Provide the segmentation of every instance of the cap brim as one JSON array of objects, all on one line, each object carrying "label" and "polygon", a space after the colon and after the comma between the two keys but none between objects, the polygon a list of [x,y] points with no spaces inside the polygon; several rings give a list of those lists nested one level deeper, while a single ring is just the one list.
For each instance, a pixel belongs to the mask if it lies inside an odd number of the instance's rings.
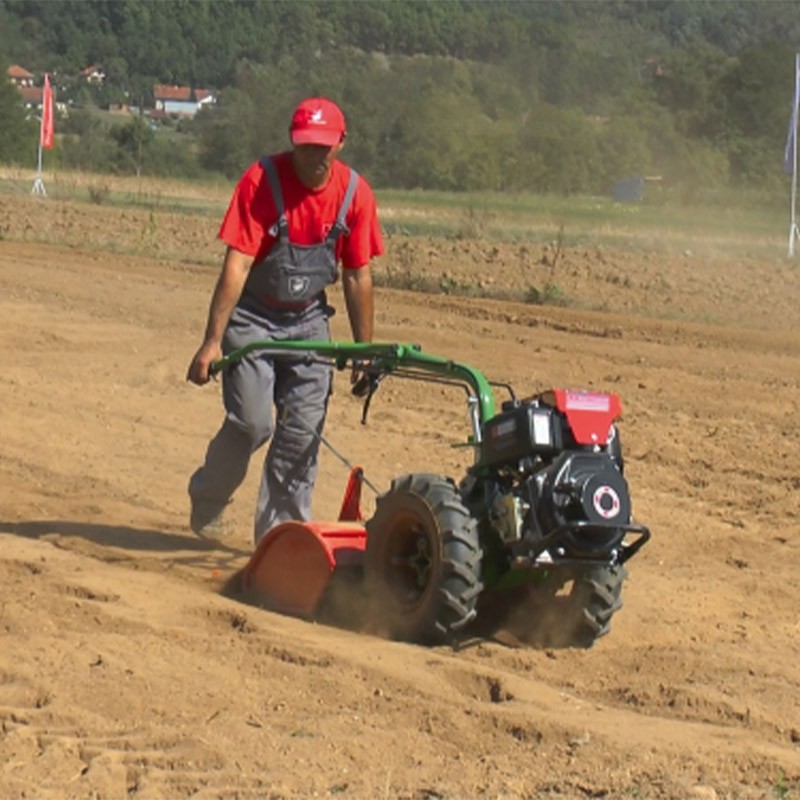
[{"label": "cap brim", "polygon": [[327,146],[333,146],[339,143],[342,137],[342,131],[328,130],[318,130],[313,129],[295,130],[291,131],[291,137],[292,143],[296,145],[309,144],[313,144]]}]

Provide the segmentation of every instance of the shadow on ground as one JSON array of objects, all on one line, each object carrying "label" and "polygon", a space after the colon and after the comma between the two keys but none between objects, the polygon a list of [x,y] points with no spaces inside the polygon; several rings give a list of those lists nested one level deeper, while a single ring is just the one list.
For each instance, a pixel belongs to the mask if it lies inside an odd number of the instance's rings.
[{"label": "shadow on ground", "polygon": [[176,556],[171,562],[183,565],[234,571],[239,565],[242,558],[249,557],[249,551],[231,547],[222,542],[202,539],[192,534],[183,534],[148,528],[140,528],[54,519],[16,522],[0,522],[0,532],[19,536],[30,539],[49,539],[56,545],[70,549],[62,540],[69,539],[82,540],[99,546],[119,549],[144,555],[149,554],[154,556],[165,553],[190,551],[193,555]]}]

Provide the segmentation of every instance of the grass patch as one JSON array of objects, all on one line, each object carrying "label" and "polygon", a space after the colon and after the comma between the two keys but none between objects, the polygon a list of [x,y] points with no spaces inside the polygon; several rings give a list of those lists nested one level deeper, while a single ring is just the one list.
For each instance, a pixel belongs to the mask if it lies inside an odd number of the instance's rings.
[{"label": "grass patch", "polygon": [[797,791],[799,787],[796,781],[789,780],[782,770],[780,771],[773,784],[772,791],[773,796],[779,800],[792,800],[798,796]]},{"label": "grass patch", "polygon": [[541,289],[531,285],[525,290],[515,290],[510,288],[490,286],[481,287],[469,281],[460,281],[448,276],[438,277],[427,275],[416,270],[405,267],[397,268],[387,267],[386,271],[372,275],[375,287],[399,289],[418,293],[470,297],[479,297],[495,300],[564,307],[575,305],[572,299],[556,284],[548,282]]},{"label": "grass patch", "polygon": [[95,184],[87,187],[87,190],[89,201],[99,205],[107,202],[110,194],[110,189],[107,184]]},{"label": "grass patch", "polygon": [[[630,251],[666,252],[770,258],[786,255],[787,213],[759,200],[758,193],[740,192],[734,202],[730,195],[718,195],[713,203],[691,206],[659,197],[657,201],[623,205],[605,197],[589,196],[566,197],[515,193],[459,193],[384,190],[376,192],[381,223],[386,235],[455,240],[485,240],[516,244],[538,244],[558,242],[559,249],[601,246]],[[183,179],[106,175],[56,170],[43,176],[49,197],[117,207],[141,208],[220,219],[226,209],[234,183],[221,178]],[[0,192],[9,195],[31,194],[35,171],[0,166]],[[108,187],[101,200],[95,192],[98,186]]]},{"label": "grass patch", "polygon": [[[143,208],[181,214],[187,214],[221,218],[229,201],[232,185],[216,181],[194,181],[63,171],[56,171],[50,174],[44,174],[43,179],[50,198],[105,205],[123,208]],[[0,193],[8,195],[29,195],[35,178],[34,171],[0,166]]]},{"label": "grass patch", "polygon": [[738,256],[774,256],[785,252],[786,212],[762,203],[746,204],[747,192],[734,203],[719,202],[692,206],[674,202],[662,203],[620,204],[606,198],[589,196],[561,197],[483,193],[450,194],[418,191],[385,191],[377,193],[383,227],[389,234],[454,239],[479,237],[510,243],[539,243],[552,241],[555,229],[562,231],[560,242],[565,248],[600,245],[628,250],[662,252],[728,253]]},{"label": "grass patch", "polygon": [[541,305],[567,306],[571,304],[568,297],[559,285],[551,282],[547,282],[542,289],[532,286],[528,287],[524,296],[525,301],[532,304]]}]

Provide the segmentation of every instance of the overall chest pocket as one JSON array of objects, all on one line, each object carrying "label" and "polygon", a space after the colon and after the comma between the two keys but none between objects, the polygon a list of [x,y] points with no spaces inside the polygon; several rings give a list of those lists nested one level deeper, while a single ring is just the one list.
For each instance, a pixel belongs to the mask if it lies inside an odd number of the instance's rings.
[{"label": "overall chest pocket", "polygon": [[246,287],[249,293],[259,296],[266,296],[283,303],[298,303],[309,302],[336,280],[337,274],[335,250],[333,243],[325,243],[309,246],[299,245],[277,241],[269,255],[262,262],[253,266]]}]

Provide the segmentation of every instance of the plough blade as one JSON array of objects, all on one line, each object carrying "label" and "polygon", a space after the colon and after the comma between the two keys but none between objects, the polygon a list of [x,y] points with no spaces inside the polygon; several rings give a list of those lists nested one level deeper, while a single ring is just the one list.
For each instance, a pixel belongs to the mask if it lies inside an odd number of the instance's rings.
[{"label": "plough blade", "polygon": [[359,567],[363,564],[366,536],[364,525],[356,521],[338,522],[308,522],[288,521],[275,526],[263,537],[243,571],[242,586],[246,593],[254,594],[270,608],[279,612],[307,618],[313,617],[336,569],[347,567]]}]

